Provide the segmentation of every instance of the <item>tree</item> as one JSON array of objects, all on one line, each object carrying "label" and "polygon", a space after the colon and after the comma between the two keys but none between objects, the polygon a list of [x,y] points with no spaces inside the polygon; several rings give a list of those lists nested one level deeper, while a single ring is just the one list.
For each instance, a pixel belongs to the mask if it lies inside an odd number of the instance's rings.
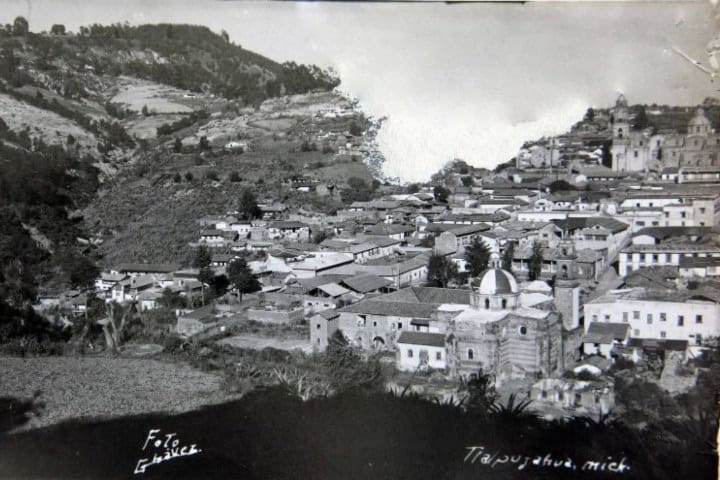
[{"label": "tree", "polygon": [[591,107],[589,108],[588,108],[585,114],[584,119],[587,122],[593,122],[595,117],[595,112],[593,108]]},{"label": "tree", "polygon": [[210,267],[207,266],[200,268],[198,275],[198,279],[201,283],[202,300],[202,304],[205,305],[205,287],[211,285],[213,280],[215,276],[214,271]]},{"label": "tree", "polygon": [[572,191],[576,190],[574,186],[564,180],[556,180],[548,185],[548,188],[552,194],[559,191]]},{"label": "tree", "polygon": [[435,186],[433,190],[434,197],[437,202],[446,203],[450,194],[450,191],[446,188],[442,186]]},{"label": "tree", "polygon": [[641,106],[638,112],[635,117],[635,121],[633,126],[635,129],[642,130],[648,127],[649,123],[645,107]]},{"label": "tree", "polygon": [[182,177],[180,173],[178,172],[176,172],[173,177],[173,181],[176,183],[181,183],[182,179]]},{"label": "tree", "polygon": [[512,263],[514,255],[515,248],[515,244],[512,242],[508,242],[502,257],[502,268],[508,272],[512,272]]},{"label": "tree", "polygon": [[322,359],[322,365],[332,389],[336,393],[352,391],[360,391],[377,390],[383,387],[383,378],[381,369],[377,361],[364,362],[347,341],[341,330],[336,330],[329,340],[327,349]]},{"label": "tree", "polygon": [[240,258],[231,261],[227,268],[227,274],[230,284],[238,291],[240,298],[240,302],[242,302],[242,295],[245,293],[252,293],[260,290],[261,286],[244,259]]},{"label": "tree", "polygon": [[103,326],[103,331],[108,348],[116,352],[124,339],[124,333],[132,317],[136,312],[136,304],[132,303],[124,307],[114,302],[112,302],[106,305],[106,317]]},{"label": "tree", "polygon": [[532,281],[540,278],[542,269],[543,261],[543,248],[541,242],[535,241],[532,246],[532,251],[530,259],[529,272],[529,279]]},{"label": "tree", "polygon": [[238,209],[240,213],[245,220],[251,220],[262,217],[262,212],[259,207],[257,203],[255,195],[251,191],[246,189],[241,195],[239,202]]},{"label": "tree", "polygon": [[427,278],[430,283],[443,288],[446,288],[450,280],[456,277],[458,273],[457,266],[453,261],[444,256],[433,254],[430,258],[428,264],[428,269]]},{"label": "tree", "polygon": [[169,309],[179,305],[180,303],[180,298],[179,294],[168,287],[162,290],[161,297],[160,296],[159,302],[164,308]]},{"label": "tree", "polygon": [[210,266],[211,260],[211,254],[208,249],[208,248],[204,246],[200,246],[197,250],[195,256],[193,260],[192,267],[199,269],[205,268]]},{"label": "tree", "polygon": [[199,141],[199,150],[202,151],[208,150],[210,149],[210,145],[208,140],[206,136],[201,136],[200,140]]},{"label": "tree", "polygon": [[412,194],[416,193],[420,191],[420,184],[416,183],[412,183],[407,186],[406,191],[408,194]]},{"label": "tree", "polygon": [[461,181],[463,186],[466,187],[470,187],[474,185],[474,181],[473,177],[467,176],[463,176],[465,177],[461,177]]},{"label": "tree", "polygon": [[192,173],[190,172],[186,172],[185,176],[185,180],[188,182],[190,182],[194,180],[194,177]]},{"label": "tree", "polygon": [[464,257],[465,260],[468,264],[468,269],[471,276],[477,276],[483,271],[488,268],[491,253],[488,247],[482,239],[478,237],[475,237],[470,245],[466,247]]},{"label": "tree", "polygon": [[227,43],[230,43],[228,32],[223,29],[220,34],[221,38]]},{"label": "tree", "polygon": [[349,128],[349,134],[353,136],[359,136],[363,134],[363,130],[361,126],[359,125],[354,121],[353,121]]},{"label": "tree", "polygon": [[150,113],[148,109],[147,105],[143,105],[141,112],[143,116],[148,117]]},{"label": "tree", "polygon": [[176,137],[173,144],[173,151],[176,153],[180,153],[182,150],[182,141],[178,138]]},{"label": "tree", "polygon": [[89,259],[84,255],[71,254],[63,261],[63,267],[68,277],[70,285],[74,288],[87,288],[92,287],[100,272],[97,266]]},{"label": "tree", "polygon": [[28,22],[23,16],[19,16],[14,19],[13,26],[13,36],[26,36],[29,32],[29,27]]},{"label": "tree", "polygon": [[466,405],[469,411],[480,413],[488,413],[499,397],[496,391],[493,380],[490,375],[484,373],[481,367],[477,374],[471,375],[469,379],[462,381],[461,390],[467,391],[467,396]]},{"label": "tree", "polygon": [[61,24],[53,24],[51,28],[51,34],[56,35],[65,35],[66,31],[65,26]]},{"label": "tree", "polygon": [[242,178],[239,173],[240,172],[234,171],[230,173],[228,178],[230,182],[236,183],[242,181]]}]

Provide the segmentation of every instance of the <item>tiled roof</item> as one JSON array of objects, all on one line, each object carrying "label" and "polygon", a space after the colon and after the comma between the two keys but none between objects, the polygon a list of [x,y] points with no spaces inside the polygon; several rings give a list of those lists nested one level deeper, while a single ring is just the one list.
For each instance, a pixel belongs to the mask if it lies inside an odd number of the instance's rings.
[{"label": "tiled roof", "polygon": [[611,343],[615,340],[622,341],[627,338],[630,328],[629,324],[625,323],[609,323],[591,322],[587,331],[582,340],[587,343],[596,343],[607,344]]},{"label": "tiled roof", "polygon": [[365,300],[349,306],[344,307],[339,311],[349,313],[407,317],[416,318],[430,318],[437,308],[437,304],[411,303],[377,301],[377,297],[370,300]]},{"label": "tiled roof", "polygon": [[371,274],[367,274],[365,275],[359,275],[344,279],[342,283],[354,291],[361,293],[365,293],[374,291],[392,284],[390,280]]},{"label": "tiled roof", "polygon": [[445,346],[445,334],[434,333],[418,332],[403,331],[395,342],[398,344],[405,344],[426,346],[441,347]]},{"label": "tiled roof", "polygon": [[177,264],[167,264],[123,263],[113,269],[119,272],[137,272],[160,273],[171,273],[178,269]]}]

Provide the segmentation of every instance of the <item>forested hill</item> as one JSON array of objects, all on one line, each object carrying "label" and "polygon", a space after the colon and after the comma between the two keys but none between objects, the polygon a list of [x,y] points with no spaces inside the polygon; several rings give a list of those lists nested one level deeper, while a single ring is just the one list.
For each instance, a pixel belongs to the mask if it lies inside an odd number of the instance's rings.
[{"label": "forested hill", "polygon": [[203,26],[166,24],[131,26],[127,24],[102,25],[94,24],[88,27],[81,27],[79,34],[66,34],[63,25],[56,25],[50,34],[25,33],[17,29],[0,31],[0,47],[4,64],[14,63],[9,80],[16,88],[28,82],[38,82],[55,90],[74,90],[81,96],[84,90],[96,89],[104,76],[129,75],[197,92],[203,91],[229,98],[240,98],[247,104],[255,104],[267,98],[287,94],[305,93],[314,90],[330,90],[339,84],[339,80],[316,66],[299,65],[292,62],[281,64],[231,43],[225,31],[218,34]]}]

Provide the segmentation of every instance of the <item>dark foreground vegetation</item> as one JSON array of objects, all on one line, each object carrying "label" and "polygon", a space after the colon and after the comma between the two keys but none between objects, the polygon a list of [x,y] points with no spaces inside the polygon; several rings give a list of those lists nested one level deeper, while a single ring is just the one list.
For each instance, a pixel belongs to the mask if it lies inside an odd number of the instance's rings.
[{"label": "dark foreground vegetation", "polygon": [[[241,400],[176,416],[148,415],[88,423],[70,422],[42,430],[0,437],[0,476],[7,478],[198,478],[287,479],[390,478],[394,479],[495,478],[632,478],[641,479],[714,478],[716,459],[705,437],[685,424],[668,425],[662,432],[650,427],[642,432],[613,423],[578,420],[570,422],[546,422],[528,414],[523,408],[500,408],[487,413],[467,412],[457,407],[435,403],[413,397],[376,393],[347,392],[333,397],[302,401],[281,387],[252,392]],[[153,455],[153,448],[142,449],[151,429],[160,429],[159,435],[175,433],[181,446],[195,444],[201,452],[148,467],[142,475],[132,474],[139,460]],[[507,463],[484,464],[479,456],[475,463],[465,460],[471,446],[481,446],[498,460],[508,455]],[[607,464],[623,459],[630,468],[623,473],[608,471]],[[548,454],[553,460],[572,461],[573,467],[542,465]],[[523,456],[514,464],[511,456]],[[540,465],[532,464],[538,456]]]}]

